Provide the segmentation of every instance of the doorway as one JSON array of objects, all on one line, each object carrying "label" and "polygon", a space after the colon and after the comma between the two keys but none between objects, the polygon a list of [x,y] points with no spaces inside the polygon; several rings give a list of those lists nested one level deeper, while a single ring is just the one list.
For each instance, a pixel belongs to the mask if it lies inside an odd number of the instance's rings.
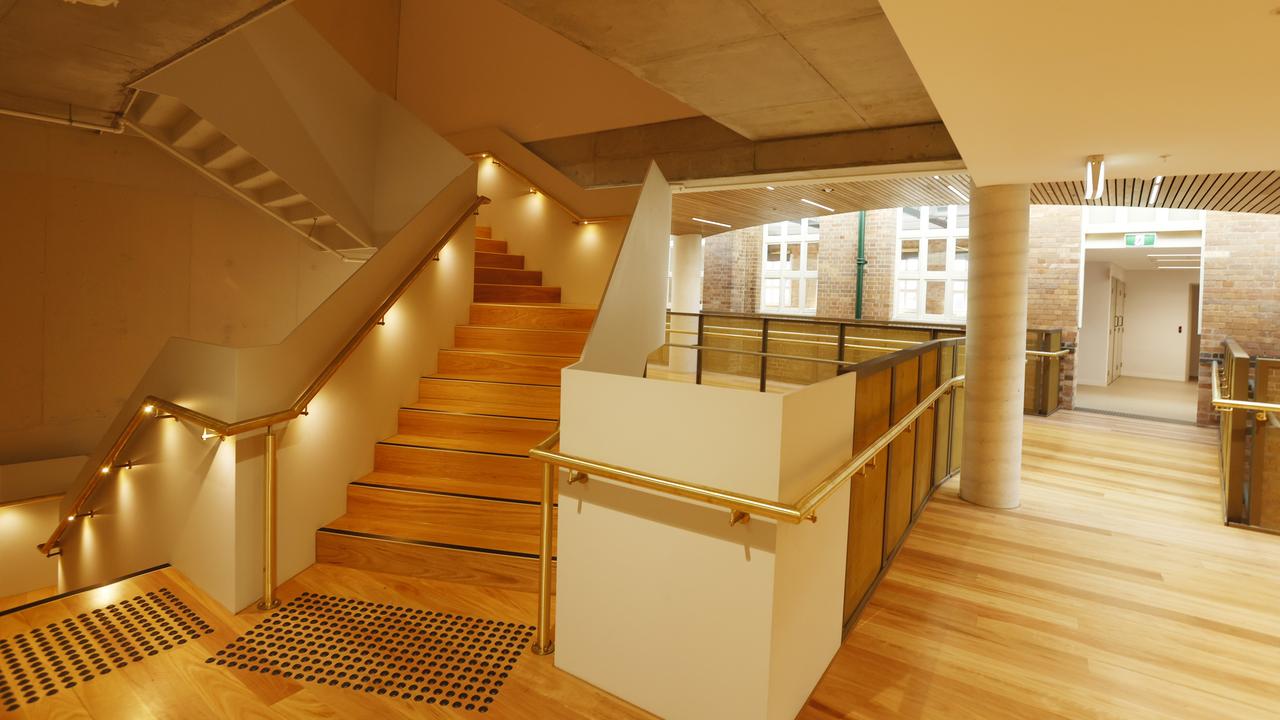
[{"label": "doorway", "polygon": [[[1173,253],[1162,247],[1090,247],[1086,240],[1081,327],[1077,352],[1077,384],[1075,402],[1077,409],[1191,423],[1195,422],[1198,399],[1198,347],[1199,251]],[[1170,264],[1164,258],[1176,254],[1179,262]]]}]

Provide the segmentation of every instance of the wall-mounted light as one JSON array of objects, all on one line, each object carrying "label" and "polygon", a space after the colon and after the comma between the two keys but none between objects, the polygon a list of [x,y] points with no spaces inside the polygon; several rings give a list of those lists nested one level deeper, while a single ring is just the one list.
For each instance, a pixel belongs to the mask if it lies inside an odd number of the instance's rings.
[{"label": "wall-mounted light", "polygon": [[1148,201],[1148,206],[1152,206],[1155,205],[1160,188],[1164,177],[1161,175],[1155,177]]},{"label": "wall-mounted light", "polygon": [[[380,326],[384,326],[386,325],[386,321],[385,316],[378,320],[376,324]],[[438,256],[433,259],[438,260]]]},{"label": "wall-mounted light", "polygon": [[86,518],[91,518],[95,516],[95,512],[91,510],[90,511],[72,514],[67,516],[66,519],[67,522],[73,522],[74,520]]},{"label": "wall-mounted light", "polygon": [[530,194],[534,194],[538,193],[538,190],[534,187],[530,187],[529,186],[528,191]]},{"label": "wall-mounted light", "polygon": [[202,431],[201,440],[207,440],[213,438],[222,438],[221,434],[213,431],[205,427]]},{"label": "wall-mounted light", "polygon": [[301,416],[308,416],[309,414],[309,406],[304,406],[300,413]]},{"label": "wall-mounted light", "polygon": [[146,404],[142,409],[144,413],[150,415],[155,413],[155,406],[151,404]]},{"label": "wall-mounted light", "polygon": [[728,224],[696,217],[692,217],[691,219],[696,222],[699,222],[721,227],[727,228],[731,228],[732,226]]},{"label": "wall-mounted light", "polygon": [[100,468],[100,474],[105,475],[110,473],[111,469],[111,465],[105,465]]},{"label": "wall-mounted light", "polygon": [[489,153],[481,153],[480,156],[483,160],[490,157]]},{"label": "wall-mounted light", "polygon": [[116,469],[133,469],[133,464],[131,459],[122,464],[117,464],[113,466]]},{"label": "wall-mounted light", "polygon": [[829,212],[835,212],[834,208],[829,207],[811,200],[802,198],[801,202],[823,209]]},{"label": "wall-mounted light", "polygon": [[1097,200],[1101,198],[1105,187],[1105,160],[1103,155],[1091,155],[1086,158],[1085,175],[1085,187],[1084,200]]}]

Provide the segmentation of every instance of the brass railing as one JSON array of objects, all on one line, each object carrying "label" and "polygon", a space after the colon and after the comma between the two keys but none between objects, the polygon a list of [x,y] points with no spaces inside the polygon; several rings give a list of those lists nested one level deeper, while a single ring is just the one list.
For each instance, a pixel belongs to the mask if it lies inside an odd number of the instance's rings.
[{"label": "brass railing", "polygon": [[[934,371],[939,376],[938,385],[910,409],[906,411],[884,432],[827,475],[794,503],[786,503],[659,475],[557,451],[560,433],[559,428],[530,451],[530,456],[544,463],[541,506],[539,617],[533,651],[538,654],[549,654],[554,650],[554,627],[551,615],[553,526],[553,512],[559,468],[571,470],[570,483],[585,482],[592,475],[617,481],[636,487],[728,509],[730,526],[747,521],[754,515],[792,524],[818,521],[817,509],[845,483],[876,466],[876,458],[900,436],[913,430],[923,415],[936,407],[941,400],[963,386],[965,376],[952,373],[943,380],[940,354]],[[933,342],[941,353],[939,342],[951,345],[953,368],[955,359],[954,349],[962,339]],[[915,359],[919,356],[921,348],[905,348],[902,353]],[[857,367],[853,362],[822,360],[826,362]],[[725,347],[704,349],[726,351]],[[816,358],[798,358],[811,361]]]},{"label": "brass railing", "polygon": [[[668,311],[667,341],[649,360],[662,365],[674,348],[697,351],[693,374],[694,384],[707,383],[707,373],[754,378],[763,392],[773,383],[785,383],[784,387],[820,381],[860,362],[940,339],[964,337],[964,326],[868,321],[802,316],[724,312],[690,312]],[[1025,413],[1047,416],[1058,410],[1061,385],[1061,360],[1075,349],[1063,346],[1061,328],[1027,330]],[[706,352],[740,357],[736,360],[702,356]],[[688,319],[682,328],[679,319]]]},{"label": "brass railing", "polygon": [[1211,404],[1219,413],[1219,460],[1224,521],[1229,525],[1280,533],[1280,466],[1269,456],[1275,452],[1276,432],[1280,430],[1280,403],[1268,400],[1280,400],[1280,360],[1250,357],[1236,341],[1227,338],[1222,345],[1222,360],[1211,361]]},{"label": "brass railing", "polygon": [[156,396],[146,396],[103,457],[97,461],[98,472],[94,472],[75,497],[69,514],[61,519],[47,541],[38,548],[47,555],[53,552],[70,524],[78,517],[100,483],[111,476],[123,451],[146,420],[173,417],[203,428],[205,438],[234,436],[265,428],[268,436],[265,453],[264,512],[264,595],[260,607],[274,607],[275,523],[275,444],[270,427],[304,415],[309,404],[420,275],[468,219],[480,206],[489,202],[487,197],[477,196],[359,327],[355,333],[287,408],[231,423]]}]

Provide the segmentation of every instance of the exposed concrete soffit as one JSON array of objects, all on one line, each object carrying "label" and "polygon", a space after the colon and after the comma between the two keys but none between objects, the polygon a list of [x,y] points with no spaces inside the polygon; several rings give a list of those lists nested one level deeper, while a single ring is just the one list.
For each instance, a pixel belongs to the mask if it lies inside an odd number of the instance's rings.
[{"label": "exposed concrete soffit", "polygon": [[944,125],[936,123],[756,141],[749,140],[706,117],[700,117],[526,143],[528,149],[581,186],[591,188],[637,185],[643,181],[650,160],[656,161],[666,178],[673,182],[862,167],[893,166],[960,161],[960,155]]}]

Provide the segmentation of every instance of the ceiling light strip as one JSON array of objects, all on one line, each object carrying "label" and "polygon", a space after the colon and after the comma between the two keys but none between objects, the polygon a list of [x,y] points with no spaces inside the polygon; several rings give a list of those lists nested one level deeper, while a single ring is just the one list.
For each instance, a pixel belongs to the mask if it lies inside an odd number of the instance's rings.
[{"label": "ceiling light strip", "polygon": [[694,221],[712,225],[727,228],[731,228],[732,226],[728,224],[724,223],[701,218],[695,217],[690,218]]},{"label": "ceiling light strip", "polygon": [[820,208],[829,212],[835,212],[835,209],[811,200],[803,198],[801,198],[801,202]]}]

